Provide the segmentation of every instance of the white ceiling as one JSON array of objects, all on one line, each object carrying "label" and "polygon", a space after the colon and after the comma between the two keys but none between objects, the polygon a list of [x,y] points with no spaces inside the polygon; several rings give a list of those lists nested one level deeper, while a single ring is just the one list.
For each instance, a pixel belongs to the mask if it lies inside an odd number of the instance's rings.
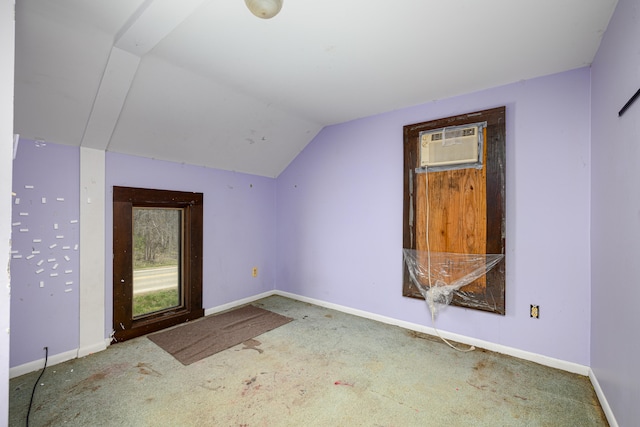
[{"label": "white ceiling", "polygon": [[324,126],[478,90],[589,65],[594,56],[617,0],[285,0],[281,13],[270,21],[257,18],[248,11],[243,0],[16,0],[15,133],[28,138],[274,177],[278,176]]}]

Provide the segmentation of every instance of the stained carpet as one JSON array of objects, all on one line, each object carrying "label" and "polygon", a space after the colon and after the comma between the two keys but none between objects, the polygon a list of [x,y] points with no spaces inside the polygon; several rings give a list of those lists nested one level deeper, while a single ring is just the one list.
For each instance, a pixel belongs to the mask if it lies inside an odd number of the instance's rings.
[{"label": "stained carpet", "polygon": [[[279,296],[275,295],[256,301],[252,305],[295,319],[290,323],[186,367],[146,337],[139,337],[113,345],[103,351],[48,367],[39,381],[33,402],[30,425],[76,427],[99,426],[170,427],[247,426],[292,427],[359,426],[448,427],[604,427],[608,425],[589,377],[575,374],[478,348],[473,352],[461,353],[448,347],[437,337]],[[40,370],[10,380],[9,426],[24,426],[33,389]],[[431,314],[424,304],[425,323]]]},{"label": "stained carpet", "polygon": [[292,319],[264,309],[249,305],[222,314],[214,315],[171,329],[149,335],[148,338],[170,354],[184,365],[189,365],[197,361],[234,346],[292,321]]}]

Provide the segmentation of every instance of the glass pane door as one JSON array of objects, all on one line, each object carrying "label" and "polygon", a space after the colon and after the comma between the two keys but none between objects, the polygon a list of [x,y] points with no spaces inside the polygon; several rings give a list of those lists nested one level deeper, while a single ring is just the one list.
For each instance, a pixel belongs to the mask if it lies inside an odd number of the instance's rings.
[{"label": "glass pane door", "polygon": [[179,307],[183,305],[183,295],[181,282],[183,213],[181,208],[153,208],[133,207],[133,214],[133,312],[133,317],[137,318],[162,311]]}]

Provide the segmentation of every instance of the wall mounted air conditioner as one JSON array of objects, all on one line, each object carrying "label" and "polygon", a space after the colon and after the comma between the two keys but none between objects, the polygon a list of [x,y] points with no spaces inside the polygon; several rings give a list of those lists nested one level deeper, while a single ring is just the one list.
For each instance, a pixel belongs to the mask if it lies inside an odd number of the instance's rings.
[{"label": "wall mounted air conditioner", "polygon": [[425,131],[420,133],[420,167],[447,169],[448,166],[454,166],[469,165],[469,167],[477,167],[477,165],[482,163],[482,136],[484,124],[475,124],[460,126],[443,128],[435,130]]}]

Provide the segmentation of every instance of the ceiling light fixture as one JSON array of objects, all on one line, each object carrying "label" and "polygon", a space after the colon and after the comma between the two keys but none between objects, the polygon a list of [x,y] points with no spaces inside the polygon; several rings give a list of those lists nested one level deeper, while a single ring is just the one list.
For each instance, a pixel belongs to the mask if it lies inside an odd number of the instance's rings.
[{"label": "ceiling light fixture", "polygon": [[282,6],[283,0],[245,0],[245,2],[250,11],[256,16],[263,19],[269,19],[273,17],[278,14]]}]

